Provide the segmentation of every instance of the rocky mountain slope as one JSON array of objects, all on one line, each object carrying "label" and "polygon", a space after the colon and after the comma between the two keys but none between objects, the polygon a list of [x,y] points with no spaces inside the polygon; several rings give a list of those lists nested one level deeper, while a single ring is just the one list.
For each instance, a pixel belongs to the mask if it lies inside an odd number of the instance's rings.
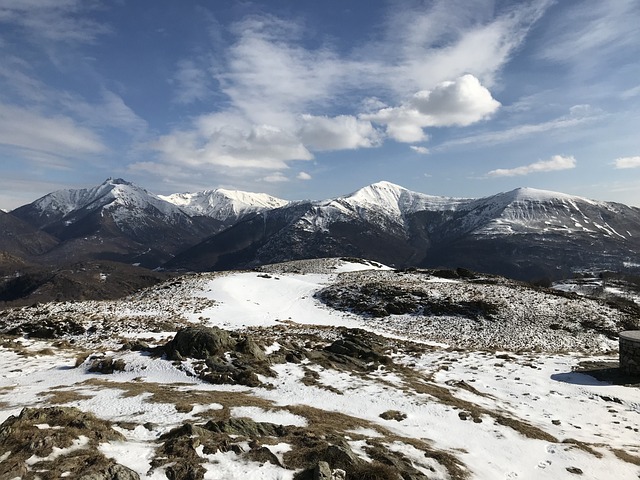
[{"label": "rocky mountain slope", "polygon": [[171,280],[121,300],[43,304],[0,311],[0,478],[92,478],[160,480],[177,478],[299,480],[310,478],[453,480],[517,478],[556,479],[636,478],[640,472],[640,448],[637,421],[640,410],[639,378],[624,377],[616,368],[617,331],[638,326],[638,316],[601,301],[531,287],[507,279],[455,271],[418,270],[399,273],[375,262],[350,258],[301,261],[266,266],[257,271],[193,274]]},{"label": "rocky mountain slope", "polygon": [[56,239],[50,235],[40,230],[27,222],[7,213],[0,211],[0,252],[4,252],[5,255],[17,258],[28,258],[35,257],[55,247],[59,243]]}]

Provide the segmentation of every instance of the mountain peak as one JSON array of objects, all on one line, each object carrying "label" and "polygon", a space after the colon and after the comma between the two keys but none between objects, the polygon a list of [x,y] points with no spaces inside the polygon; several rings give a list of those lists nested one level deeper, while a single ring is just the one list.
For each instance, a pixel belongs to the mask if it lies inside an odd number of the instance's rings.
[{"label": "mountain peak", "polygon": [[125,180],[121,178],[117,178],[109,177],[104,181],[102,185],[120,185],[135,186],[132,183]]},{"label": "mountain peak", "polygon": [[504,194],[511,201],[547,202],[555,200],[581,200],[590,203],[594,203],[593,201],[580,197],[558,192],[527,187],[519,187]]},{"label": "mountain peak", "polygon": [[236,220],[250,213],[281,207],[290,202],[262,193],[256,193],[218,188],[214,190],[208,190],[191,193],[178,193],[159,197],[164,200],[178,206],[190,215],[211,217],[221,221]]}]

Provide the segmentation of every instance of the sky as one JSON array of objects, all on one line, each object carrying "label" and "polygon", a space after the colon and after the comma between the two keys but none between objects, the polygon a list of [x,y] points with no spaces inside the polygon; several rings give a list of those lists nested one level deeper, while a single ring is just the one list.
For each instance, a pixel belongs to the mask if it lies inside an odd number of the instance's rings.
[{"label": "sky", "polygon": [[640,3],[636,0],[475,0],[392,1],[358,0],[182,1],[164,0],[0,0],[0,208],[13,209],[57,189],[92,187],[111,177],[121,177],[158,194],[225,188],[267,193],[289,200],[331,198],[383,179],[426,194],[460,197],[482,197],[524,186],[640,206]]}]

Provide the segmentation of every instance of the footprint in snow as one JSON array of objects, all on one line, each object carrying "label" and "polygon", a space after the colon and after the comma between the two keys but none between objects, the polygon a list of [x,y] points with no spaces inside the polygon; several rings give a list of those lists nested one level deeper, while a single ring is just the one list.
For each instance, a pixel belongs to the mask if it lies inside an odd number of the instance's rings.
[{"label": "footprint in snow", "polygon": [[552,463],[551,461],[547,460],[546,461],[542,461],[538,463],[537,468],[541,469],[545,469],[546,467],[551,465]]}]

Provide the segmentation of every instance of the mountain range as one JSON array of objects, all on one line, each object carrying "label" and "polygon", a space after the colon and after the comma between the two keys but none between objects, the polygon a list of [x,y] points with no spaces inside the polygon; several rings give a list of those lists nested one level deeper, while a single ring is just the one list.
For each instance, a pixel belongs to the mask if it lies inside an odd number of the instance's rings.
[{"label": "mountain range", "polygon": [[264,194],[219,189],[200,192],[158,196],[124,180],[111,178],[95,188],[54,192],[8,213],[0,212],[0,226],[3,232],[0,249],[9,258],[50,265],[89,260],[109,260],[163,269],[199,271],[254,267],[258,265],[297,259],[342,256],[364,257],[401,268],[424,267],[464,268],[529,280],[564,278],[582,270],[640,271],[640,209],[616,203],[597,201],[555,192],[524,188],[477,199],[439,197],[411,191],[389,182],[377,182],[350,194],[327,200],[290,202]]}]

